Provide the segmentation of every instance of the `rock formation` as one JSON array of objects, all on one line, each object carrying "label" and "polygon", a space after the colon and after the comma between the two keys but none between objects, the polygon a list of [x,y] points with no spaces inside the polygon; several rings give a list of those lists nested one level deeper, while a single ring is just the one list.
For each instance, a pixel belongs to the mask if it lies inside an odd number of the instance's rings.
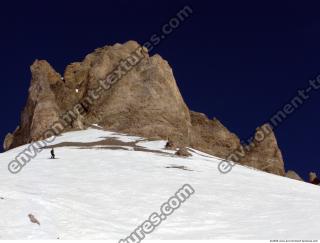
[{"label": "rock formation", "polygon": [[290,170],[286,172],[285,176],[288,178],[296,180],[303,181],[303,179],[294,171]]},{"label": "rock formation", "polygon": [[40,223],[35,217],[33,214],[28,214],[28,216],[30,220],[31,223],[32,221],[32,223],[40,225]]},{"label": "rock formation", "polygon": [[15,136],[11,133],[8,133],[5,137],[3,144],[3,147],[5,151],[11,148],[13,143],[14,137]]},{"label": "rock formation", "polygon": [[179,147],[175,144],[176,143],[170,140],[168,140],[165,146],[165,149],[170,150],[175,150]]},{"label": "rock formation", "polygon": [[272,130],[271,126],[269,124],[265,124],[262,126],[257,128],[254,136],[252,142],[248,146],[246,154],[241,160],[241,163],[258,169],[264,171],[283,176],[285,175],[284,163],[283,161],[282,154],[278,146],[277,141],[275,135]]},{"label": "rock formation", "polygon": [[205,114],[200,113],[191,111],[190,113],[192,126],[190,134],[190,146],[192,147],[214,155],[223,158],[227,157],[231,153],[240,145],[240,140],[236,135],[232,133],[226,128],[215,118],[211,120],[208,119]]},{"label": "rock formation", "polygon": [[191,154],[186,147],[181,147],[183,148],[179,148],[177,152],[174,154],[181,157],[187,157],[191,156]]},{"label": "rock formation", "polygon": [[59,108],[57,104],[57,97],[54,92],[53,87],[59,82],[61,82],[61,76],[56,72],[53,69],[46,61],[39,61],[37,59],[31,67],[32,78],[26,106],[21,115],[20,125],[13,134],[13,138],[9,135],[6,136],[5,143],[9,149],[35,140],[41,139],[43,132],[50,128],[53,123],[59,119]]},{"label": "rock formation", "polygon": [[316,185],[320,185],[320,180],[317,176],[315,172],[310,172],[309,175],[309,182]]},{"label": "rock formation", "polygon": [[[21,115],[20,125],[14,133],[7,135],[4,144],[5,150],[47,137],[45,132],[57,124],[64,124],[63,131],[74,129],[82,129],[92,124],[97,124],[107,129],[152,138],[169,140],[178,147],[189,146],[222,158],[226,157],[241,145],[238,137],[227,129],[216,119],[211,120],[201,113],[190,111],[184,101],[177,86],[172,70],[168,63],[158,55],[149,56],[146,50],[133,41],[129,41],[124,44],[117,44],[97,49],[92,53],[87,55],[83,61],[70,64],[66,67],[63,77],[55,71],[47,61],[41,60],[36,60],[31,67],[32,78],[27,103]],[[284,175],[284,167],[281,153],[277,145],[276,139],[273,133],[249,152],[244,160],[239,162],[276,174]],[[65,117],[70,114],[68,121]]]}]

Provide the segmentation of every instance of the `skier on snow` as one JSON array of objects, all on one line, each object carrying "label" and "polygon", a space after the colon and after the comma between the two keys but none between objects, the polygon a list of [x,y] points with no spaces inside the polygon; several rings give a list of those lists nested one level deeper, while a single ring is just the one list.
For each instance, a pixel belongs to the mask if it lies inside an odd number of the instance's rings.
[{"label": "skier on snow", "polygon": [[55,159],[55,155],[53,147],[51,150],[51,159]]}]

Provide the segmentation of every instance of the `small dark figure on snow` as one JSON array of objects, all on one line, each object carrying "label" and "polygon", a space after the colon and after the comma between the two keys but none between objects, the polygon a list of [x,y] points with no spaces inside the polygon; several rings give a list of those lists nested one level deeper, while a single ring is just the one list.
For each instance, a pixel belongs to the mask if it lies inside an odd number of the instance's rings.
[{"label": "small dark figure on snow", "polygon": [[51,159],[55,159],[55,155],[53,147],[51,150]]}]

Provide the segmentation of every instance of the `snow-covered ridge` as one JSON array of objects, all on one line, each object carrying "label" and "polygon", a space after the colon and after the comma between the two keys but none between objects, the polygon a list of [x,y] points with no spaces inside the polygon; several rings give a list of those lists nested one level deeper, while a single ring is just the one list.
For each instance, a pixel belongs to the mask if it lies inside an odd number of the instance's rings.
[{"label": "snow-covered ridge", "polygon": [[[128,235],[164,202],[184,184],[190,184],[195,190],[194,195],[152,233],[147,239],[274,239],[320,239],[320,233],[320,188],[316,186],[239,166],[235,167],[229,174],[220,174],[217,168],[218,158],[190,149],[192,157],[184,158],[174,155],[175,151],[165,150],[166,141],[152,141],[139,137],[106,131],[96,126],[86,130],[65,133],[55,139],[51,145],[55,146],[57,160],[50,160],[49,149],[45,149],[27,164],[20,173],[14,175],[7,171],[7,164],[28,145],[22,146],[0,154],[0,239],[107,239],[118,240]],[[41,225],[31,223],[28,214],[34,215]]]}]

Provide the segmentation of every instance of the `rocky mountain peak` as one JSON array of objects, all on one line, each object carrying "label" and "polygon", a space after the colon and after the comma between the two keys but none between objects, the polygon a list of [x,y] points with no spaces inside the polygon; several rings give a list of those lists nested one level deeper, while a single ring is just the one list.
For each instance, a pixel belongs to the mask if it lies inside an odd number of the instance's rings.
[{"label": "rocky mountain peak", "polygon": [[[190,146],[208,153],[224,158],[240,146],[240,139],[228,130],[220,121],[215,118],[211,120],[201,113],[190,111],[185,103],[177,85],[170,65],[159,55],[150,56],[147,50],[134,41],[129,41],[123,44],[116,44],[99,48],[89,54],[81,61],[72,63],[66,67],[63,77],[45,60],[36,60],[31,67],[32,76],[27,103],[21,115],[20,125],[14,132],[7,135],[4,142],[4,149],[10,149],[43,138],[46,131],[56,123],[63,121],[65,131],[72,129],[82,129],[94,123],[107,129],[150,138],[167,139],[173,142],[178,146]],[[284,175],[284,167],[281,153],[274,135],[272,131],[263,141],[246,156],[245,162],[256,168],[280,175]],[[72,112],[70,122],[65,122],[65,117]],[[263,125],[257,132],[261,129],[266,129]]]}]

